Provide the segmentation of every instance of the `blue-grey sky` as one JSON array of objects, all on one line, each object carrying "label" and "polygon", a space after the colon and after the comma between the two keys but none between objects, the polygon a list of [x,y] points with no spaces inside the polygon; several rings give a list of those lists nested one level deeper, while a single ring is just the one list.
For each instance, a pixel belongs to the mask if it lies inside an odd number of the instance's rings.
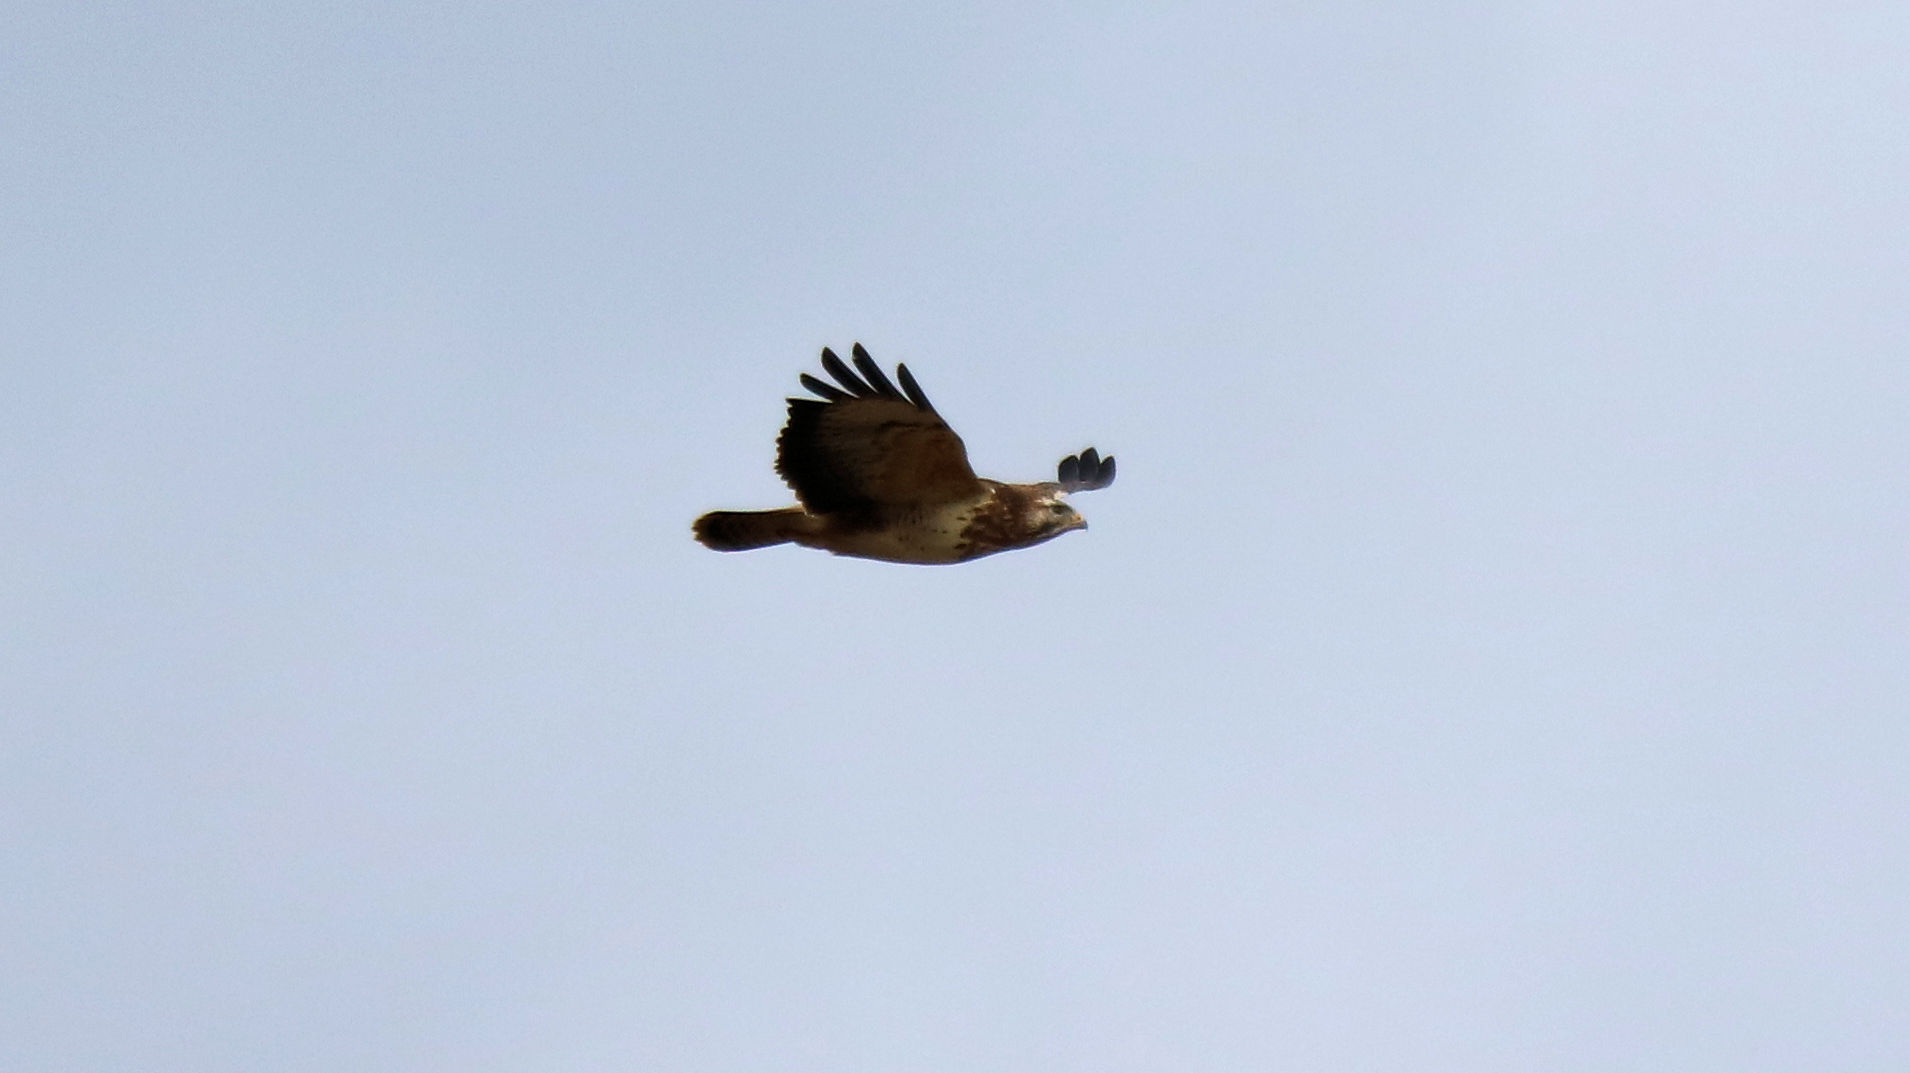
[{"label": "blue-grey sky", "polygon": [[[0,479],[0,1066],[22,1070],[1216,1071],[1899,1070],[1910,1067],[1910,16],[1903,3],[816,5],[76,4],[15,3],[0,48]],[[785,397],[825,344],[912,367],[987,476],[1030,481],[1087,443],[1120,456],[1121,481],[1078,500],[1091,531],[959,568],[896,567],[791,548],[718,556],[688,537],[697,512],[788,502],[770,464]]]}]

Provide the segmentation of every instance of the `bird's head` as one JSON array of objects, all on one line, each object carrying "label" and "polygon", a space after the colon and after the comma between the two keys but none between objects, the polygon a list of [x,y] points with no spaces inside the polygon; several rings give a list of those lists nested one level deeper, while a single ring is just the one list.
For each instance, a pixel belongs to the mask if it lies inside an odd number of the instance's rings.
[{"label": "bird's head", "polygon": [[1032,502],[1028,510],[1027,520],[1028,528],[1038,535],[1037,540],[1047,540],[1071,530],[1087,528],[1087,522],[1074,508],[1064,501],[1059,493],[1037,496]]},{"label": "bird's head", "polygon": [[1105,488],[1115,479],[1115,460],[1111,457],[1104,458],[1092,447],[1064,458],[1057,468],[1057,481],[1022,487],[1032,491],[1023,520],[1028,531],[1034,534],[1029,543],[1044,542],[1070,530],[1087,528],[1087,521],[1062,499],[1070,493]]}]

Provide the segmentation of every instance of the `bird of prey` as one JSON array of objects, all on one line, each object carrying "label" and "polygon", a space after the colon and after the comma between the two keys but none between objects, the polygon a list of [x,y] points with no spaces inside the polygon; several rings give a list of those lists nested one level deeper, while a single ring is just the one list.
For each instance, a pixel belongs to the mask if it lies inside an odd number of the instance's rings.
[{"label": "bird of prey", "polygon": [[978,477],[970,467],[963,442],[940,417],[904,364],[897,367],[900,390],[858,343],[853,349],[854,372],[831,349],[823,349],[820,362],[837,384],[803,373],[799,382],[818,398],[788,398],[788,419],[778,439],[776,470],[800,500],[797,506],[765,511],[712,511],[694,521],[693,533],[704,546],[721,551],[741,551],[792,542],[841,555],[902,563],[943,565],[1037,544],[1087,524],[1062,498],[1069,493],[1107,487],[1115,477],[1115,460],[1090,448],[1061,460],[1056,481],[1016,485]]}]

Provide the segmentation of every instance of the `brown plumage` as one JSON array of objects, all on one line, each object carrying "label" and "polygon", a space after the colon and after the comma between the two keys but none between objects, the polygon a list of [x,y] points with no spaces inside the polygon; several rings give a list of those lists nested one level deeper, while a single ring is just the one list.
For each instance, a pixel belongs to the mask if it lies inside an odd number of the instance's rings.
[{"label": "brown plumage", "polygon": [[1061,462],[1055,482],[1010,484],[978,477],[970,467],[962,441],[939,416],[905,365],[896,367],[899,389],[858,343],[853,348],[854,371],[826,347],[821,362],[836,384],[802,373],[801,384],[820,398],[789,398],[787,422],[778,439],[777,471],[796,494],[801,505],[769,511],[712,511],[695,520],[695,538],[716,551],[740,551],[791,542],[843,555],[905,563],[951,563],[1039,543],[1087,524],[1061,497],[1071,492],[1103,488],[1113,481],[1116,464],[1090,448]]}]

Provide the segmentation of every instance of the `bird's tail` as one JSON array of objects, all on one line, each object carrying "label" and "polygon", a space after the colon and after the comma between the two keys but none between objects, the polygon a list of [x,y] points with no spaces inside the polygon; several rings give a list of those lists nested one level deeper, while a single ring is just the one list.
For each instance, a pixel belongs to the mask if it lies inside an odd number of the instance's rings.
[{"label": "bird's tail", "polygon": [[708,548],[725,552],[749,550],[788,542],[810,530],[810,517],[800,506],[766,511],[712,511],[696,519],[692,526],[696,539]]}]

